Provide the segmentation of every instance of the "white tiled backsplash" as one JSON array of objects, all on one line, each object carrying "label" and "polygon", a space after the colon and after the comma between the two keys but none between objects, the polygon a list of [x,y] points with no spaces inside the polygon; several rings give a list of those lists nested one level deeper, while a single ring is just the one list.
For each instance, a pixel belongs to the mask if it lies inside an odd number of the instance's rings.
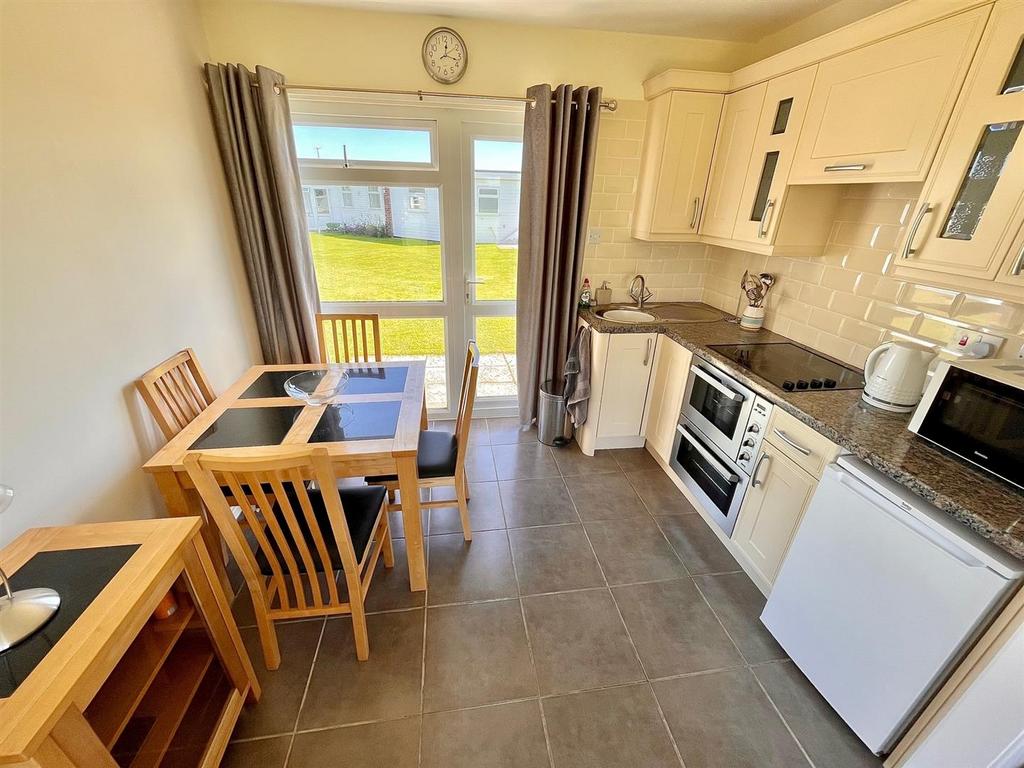
[{"label": "white tiled backsplash", "polygon": [[739,283],[745,269],[775,274],[777,281],[769,297],[766,327],[853,365],[862,366],[870,349],[895,333],[945,345],[957,329],[987,329],[1008,339],[999,356],[1014,357],[1024,342],[1024,306],[981,296],[901,281],[883,275],[920,192],[920,184],[847,185],[824,255],[817,257],[764,256],[703,244],[648,244],[628,236],[644,122],[644,102],[620,102],[620,111],[602,118],[589,229],[602,232],[602,244],[587,246],[583,269],[596,289],[604,279],[612,284],[614,301],[627,300],[626,290],[633,274],[644,273],[657,301],[700,300],[734,314],[742,294]]}]

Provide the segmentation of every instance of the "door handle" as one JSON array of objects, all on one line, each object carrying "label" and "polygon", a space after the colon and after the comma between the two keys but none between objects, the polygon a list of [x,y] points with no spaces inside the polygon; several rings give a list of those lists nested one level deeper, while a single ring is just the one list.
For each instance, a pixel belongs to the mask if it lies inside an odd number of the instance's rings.
[{"label": "door handle", "polygon": [[693,436],[687,428],[679,424],[676,429],[710,465],[719,474],[729,482],[738,482],[739,476],[731,471],[709,451],[703,446],[695,436]]},{"label": "door handle", "polygon": [[645,367],[649,364],[652,347],[652,341],[649,337],[646,341],[646,348],[643,363]]},{"label": "door handle", "polygon": [[920,209],[908,233],[901,258],[908,259],[917,252],[912,246],[925,215],[933,210],[932,206],[926,201]]},{"label": "door handle", "polygon": [[802,446],[796,442],[783,431],[776,429],[773,431],[780,439],[802,455],[807,456],[811,455],[812,451]]},{"label": "door handle", "polygon": [[758,231],[758,238],[762,238],[766,237],[768,229],[768,223],[770,219],[769,215],[772,211],[775,204],[773,200],[770,199],[766,201],[764,210],[762,214]]},{"label": "door handle", "polygon": [[484,284],[488,281],[481,279],[471,278],[467,275],[464,280],[465,286],[465,299],[468,304],[471,300],[471,287],[469,286]]},{"label": "door handle", "polygon": [[758,479],[759,472],[763,463],[766,461],[770,461],[770,456],[766,453],[762,453],[758,460],[751,477],[751,487],[757,488],[764,483]]},{"label": "door handle", "polygon": [[692,373],[702,379],[730,399],[736,401],[742,402],[746,398],[740,393],[734,392],[726,387],[718,380],[698,366],[693,366],[691,369]]},{"label": "door handle", "polygon": [[696,229],[697,225],[699,211],[701,198],[698,196],[693,199],[693,211],[690,224],[690,229]]},{"label": "door handle", "polygon": [[1010,276],[1020,276],[1024,267],[1024,246],[1023,244],[1010,271]]},{"label": "door handle", "polygon": [[827,166],[824,169],[825,172],[856,171],[862,171],[867,169],[868,165],[864,163],[853,163],[849,164],[839,164]]}]

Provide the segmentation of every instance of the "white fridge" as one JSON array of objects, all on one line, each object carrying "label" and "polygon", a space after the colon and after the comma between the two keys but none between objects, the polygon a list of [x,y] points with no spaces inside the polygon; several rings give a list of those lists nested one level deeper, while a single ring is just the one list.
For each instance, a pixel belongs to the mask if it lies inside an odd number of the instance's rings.
[{"label": "white fridge", "polygon": [[1023,564],[855,457],[843,457],[827,468],[778,575],[760,619],[810,681],[865,744],[878,755],[890,751],[895,742],[1024,575]]}]

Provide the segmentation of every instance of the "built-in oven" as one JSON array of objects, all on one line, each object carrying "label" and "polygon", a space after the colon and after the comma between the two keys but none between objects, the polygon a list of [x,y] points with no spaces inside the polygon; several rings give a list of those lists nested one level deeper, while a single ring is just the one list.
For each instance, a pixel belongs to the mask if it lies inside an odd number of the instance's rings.
[{"label": "built-in oven", "polygon": [[942,362],[936,367],[926,391],[909,424],[909,429],[938,446],[1019,487],[1024,488],[1024,362],[988,359],[950,363]]},{"label": "built-in oven", "polygon": [[708,514],[727,534],[731,534],[771,412],[771,404],[708,361],[698,360],[691,366],[669,464]]}]

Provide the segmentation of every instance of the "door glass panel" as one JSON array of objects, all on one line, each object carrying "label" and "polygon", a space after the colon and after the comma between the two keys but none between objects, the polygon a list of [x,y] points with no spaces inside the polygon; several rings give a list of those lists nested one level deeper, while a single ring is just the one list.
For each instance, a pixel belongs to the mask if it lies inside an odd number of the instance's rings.
[{"label": "door glass panel", "polygon": [[728,440],[732,440],[738,427],[739,419],[743,406],[743,401],[729,398],[718,389],[699,377],[693,376],[693,384],[690,395],[689,404]]},{"label": "door glass panel", "polygon": [[958,192],[940,237],[968,241],[972,239],[997,184],[1002,171],[1021,131],[1024,121],[992,124],[984,127],[983,135]]},{"label": "door glass panel", "polygon": [[476,285],[475,296],[477,301],[508,301],[516,298],[516,275],[518,256],[519,211],[522,141],[516,140],[474,139],[473,144],[474,184],[474,250],[476,279],[484,281]]},{"label": "door glass panel", "polygon": [[788,98],[779,102],[772,130],[772,135],[782,134],[786,131],[793,103],[793,98]]},{"label": "door glass panel", "polygon": [[759,182],[750,219],[752,221],[761,221],[764,215],[779,157],[779,152],[775,151],[766,154],[765,160]]},{"label": "door glass panel", "polygon": [[382,318],[380,322],[381,330],[381,343],[384,360],[426,360],[426,394],[428,408],[447,409],[446,366],[446,332],[444,318]]},{"label": "door glass panel", "polygon": [[397,165],[416,166],[433,165],[431,131],[426,128],[411,129],[362,126],[317,125],[293,125],[293,131],[297,156],[301,160],[347,160],[349,168],[363,165]]},{"label": "door glass panel", "polygon": [[477,392],[479,397],[499,397],[508,398],[517,396],[516,377],[516,334],[515,317],[494,317],[486,316],[476,318],[476,332],[475,336],[481,355]]},{"label": "door glass panel", "polygon": [[[738,488],[738,481],[731,481],[728,477],[724,477],[716,466],[707,460],[688,438],[684,437],[679,441],[676,459],[685,471],[704,492],[719,511],[724,515],[728,515],[733,499]],[[708,452],[714,452],[709,447]]]},{"label": "door glass panel", "polygon": [[442,257],[440,241],[440,191],[434,187],[351,185],[303,185],[305,208],[321,302],[365,302],[442,301]]},{"label": "door glass panel", "polygon": [[1010,69],[1005,83],[1001,92],[1002,94],[1015,93],[1024,90],[1024,41],[1022,41]]}]

